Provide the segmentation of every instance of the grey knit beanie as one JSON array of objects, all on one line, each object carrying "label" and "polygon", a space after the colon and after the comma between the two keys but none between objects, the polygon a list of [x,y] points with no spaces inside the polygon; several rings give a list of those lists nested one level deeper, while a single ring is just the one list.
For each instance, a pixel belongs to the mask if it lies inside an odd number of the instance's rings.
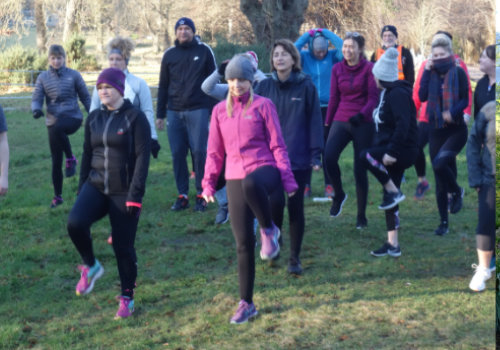
[{"label": "grey knit beanie", "polygon": [[225,80],[234,79],[244,79],[253,82],[254,78],[254,70],[252,64],[248,58],[241,55],[235,55],[230,61],[227,65],[225,72]]},{"label": "grey knit beanie", "polygon": [[328,48],[328,43],[326,39],[321,35],[319,35],[315,37],[312,42],[313,50],[327,50]]},{"label": "grey knit beanie", "polygon": [[380,81],[391,82],[398,80],[398,53],[397,49],[393,48],[388,48],[385,52],[377,61],[374,65],[372,72],[375,77]]}]

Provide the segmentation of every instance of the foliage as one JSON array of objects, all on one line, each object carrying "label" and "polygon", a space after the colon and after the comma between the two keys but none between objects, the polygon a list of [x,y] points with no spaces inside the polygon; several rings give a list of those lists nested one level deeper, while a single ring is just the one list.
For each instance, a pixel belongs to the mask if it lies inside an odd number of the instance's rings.
[{"label": "foliage", "polygon": [[[6,49],[0,52],[0,70],[33,70],[37,69],[41,63],[38,58],[38,54],[35,49],[22,47],[21,45],[17,44]],[[14,72],[10,73],[6,72],[0,72],[0,81],[16,84],[28,84],[34,82],[36,79],[36,74],[34,75],[28,72],[24,73],[18,72]]]},{"label": "foliage", "polygon": [[257,55],[259,60],[259,69],[265,72],[270,72],[270,64],[269,60],[270,52],[264,44],[243,45],[230,42],[222,35],[215,35],[215,42],[212,48],[218,64],[219,64],[224,60],[232,58],[236,54],[245,52],[250,50],[254,51]]},{"label": "foliage", "polygon": [[86,43],[86,39],[78,35],[73,35],[68,42],[64,44],[66,55],[67,65],[72,68],[79,71],[95,71],[100,69],[100,68],[95,57],[87,54],[85,45]]},{"label": "foliage", "polygon": [[[332,219],[328,214],[329,204],[306,201],[306,231],[301,255],[304,275],[296,279],[286,274],[289,245],[288,225],[284,224],[284,244],[280,259],[272,267],[256,258],[255,302],[260,314],[253,322],[238,326],[230,325],[228,321],[238,302],[236,249],[229,224],[218,226],[212,225],[217,206],[210,204],[206,213],[196,213],[189,209],[178,214],[168,210],[176,195],[166,132],[159,132],[159,141],[162,146],[158,160],[152,159],[144,205],[136,241],[139,270],[136,293],[136,313],[131,319],[116,322],[112,319],[117,307],[114,297],[119,291],[117,270],[113,250],[106,242],[110,227],[108,219],[104,218],[92,227],[93,242],[97,256],[107,271],[88,296],[76,297],[73,289],[80,275],[75,268],[80,259],[66,232],[66,220],[76,197],[78,177],[64,179],[64,204],[52,210],[48,208],[53,194],[50,177],[50,157],[45,126],[41,120],[34,121],[29,113],[7,112],[11,158],[9,194],[0,200],[0,345],[6,349],[311,349],[493,349],[494,310],[493,284],[488,282],[485,293],[472,294],[467,287],[473,272],[469,265],[476,260],[474,227],[477,220],[477,194],[467,190],[462,211],[450,217],[450,233],[442,238],[431,234],[439,222],[434,195],[430,191],[422,202],[408,199],[401,204],[401,234],[402,258],[371,258],[369,251],[380,246],[386,237],[384,215],[376,207],[382,196],[380,187],[371,176],[368,212],[369,227],[363,230],[355,229],[356,207],[351,146],[347,147],[340,160],[348,199],[341,216]],[[410,198],[416,183],[416,176],[412,169],[407,171],[403,190]],[[81,158],[83,129],[70,136],[76,158]],[[466,185],[465,156],[461,152],[457,162],[460,183]],[[313,173],[313,196],[323,192],[321,175]],[[191,181],[191,193],[194,198],[194,185]]]}]

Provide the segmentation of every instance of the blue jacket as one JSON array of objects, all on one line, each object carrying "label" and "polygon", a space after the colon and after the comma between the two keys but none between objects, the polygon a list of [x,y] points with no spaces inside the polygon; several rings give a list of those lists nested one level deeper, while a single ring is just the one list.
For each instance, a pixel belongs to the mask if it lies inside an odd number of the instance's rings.
[{"label": "blue jacket", "polygon": [[275,104],[279,117],[282,134],[286,144],[289,158],[291,163],[292,170],[301,170],[308,169],[314,165],[321,165],[320,159],[323,147],[323,127],[318,97],[316,89],[309,76],[302,72],[292,72],[290,76],[285,82],[281,82],[278,78],[276,72],[272,72],[272,77],[259,82],[255,89],[255,93],[262,96],[267,97]]},{"label": "blue jacket", "polygon": [[[330,80],[332,67],[343,59],[342,50],[343,40],[335,34],[327,29],[323,29],[322,32],[316,32],[315,36],[311,37],[308,32],[305,33],[294,43],[301,55],[302,67],[303,72],[311,76],[312,81],[316,87],[318,93],[321,106],[325,108],[328,104],[330,93]],[[334,45],[335,49],[328,51],[325,57],[321,61],[315,58],[313,54],[312,41],[317,35],[322,35]],[[309,50],[301,50],[306,43],[308,44]]]},{"label": "blue jacket", "polygon": [[64,66],[57,70],[51,67],[47,71],[43,72],[38,76],[32,98],[31,111],[42,110],[44,96],[47,106],[46,124],[51,125],[55,123],[55,119],[69,117],[83,119],[83,116],[80,110],[77,97],[79,97],[87,112],[90,110],[91,99],[85,83],[79,72]]}]

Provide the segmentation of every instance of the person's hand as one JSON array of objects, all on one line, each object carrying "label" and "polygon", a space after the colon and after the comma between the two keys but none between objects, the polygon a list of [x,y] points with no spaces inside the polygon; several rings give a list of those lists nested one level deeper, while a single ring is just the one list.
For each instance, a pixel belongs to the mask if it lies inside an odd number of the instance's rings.
[{"label": "person's hand", "polygon": [[215,199],[213,195],[210,195],[202,194],[203,197],[208,204],[210,202],[213,203],[215,202]]},{"label": "person's hand", "polygon": [[432,56],[429,56],[426,62],[425,67],[426,70],[431,70],[433,66],[433,63]]},{"label": "person's hand", "polygon": [[453,120],[451,114],[449,110],[445,110],[447,111],[443,111],[442,114],[444,121],[448,123],[449,124],[453,123]]},{"label": "person's hand", "polygon": [[156,124],[156,128],[159,130],[163,130],[165,125],[165,121],[166,120],[157,118],[155,124]]},{"label": "person's hand", "polygon": [[40,110],[36,109],[38,110],[34,110],[33,113],[33,118],[36,119],[40,118],[40,117],[44,116],[44,113]]},{"label": "person's hand", "polygon": [[314,37],[316,30],[317,29],[312,29],[308,31],[309,35],[312,37]]},{"label": "person's hand", "polygon": [[228,59],[226,60],[225,60],[220,64],[218,68],[218,72],[221,76],[225,76],[225,70],[230,60]]},{"label": "person's hand", "polygon": [[153,139],[151,139],[151,153],[153,157],[153,158],[157,159],[159,151],[160,151],[161,147],[157,140]]},{"label": "person's hand", "polygon": [[318,28],[316,31],[320,33],[322,33],[323,29],[324,28]]},{"label": "person's hand", "polygon": [[298,191],[292,191],[294,192],[289,192],[288,194],[288,198],[290,198],[294,196],[297,192]]},{"label": "person's hand", "polygon": [[352,126],[356,127],[360,125],[364,119],[364,117],[362,113],[357,113],[357,114],[349,118],[349,122]]},{"label": "person's hand", "polygon": [[134,217],[138,219],[141,213],[142,205],[141,203],[133,202],[126,202],[126,208],[127,214]]},{"label": "person's hand", "polygon": [[397,159],[391,156],[386,153],[387,154],[384,154],[382,161],[383,164],[387,166],[391,165],[397,162]]}]

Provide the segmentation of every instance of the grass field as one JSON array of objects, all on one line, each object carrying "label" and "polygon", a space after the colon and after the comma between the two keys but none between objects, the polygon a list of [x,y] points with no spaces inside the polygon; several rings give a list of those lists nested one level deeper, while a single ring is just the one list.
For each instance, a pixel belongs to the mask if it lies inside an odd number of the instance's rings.
[{"label": "grass field", "polygon": [[[92,227],[96,254],[106,270],[90,295],[83,297],[75,296],[74,288],[79,278],[76,267],[81,261],[66,232],[65,223],[75,198],[77,178],[65,179],[63,196],[66,203],[55,209],[49,209],[52,192],[50,181],[50,158],[46,130],[41,120],[33,120],[27,112],[7,112],[11,155],[10,186],[8,195],[0,200],[0,349],[398,349],[493,349],[495,341],[495,297],[493,280],[488,282],[487,291],[479,294],[470,292],[468,286],[472,273],[471,264],[477,262],[475,246],[475,228],[477,220],[477,194],[468,188],[464,151],[458,158],[459,183],[467,189],[462,212],[450,216],[450,233],[442,238],[432,234],[439,222],[433,191],[422,201],[412,200],[416,179],[414,169],[408,171],[402,189],[408,198],[401,206],[401,258],[372,258],[369,251],[380,246],[386,237],[384,215],[376,208],[381,198],[381,188],[371,176],[368,213],[369,227],[363,230],[355,230],[355,207],[351,149],[347,149],[342,159],[343,176],[349,199],[340,218],[328,217],[328,204],[306,201],[306,231],[302,256],[304,275],[295,279],[286,273],[286,258],[289,250],[286,224],[282,257],[274,267],[258,260],[254,300],[260,315],[248,324],[235,326],[228,323],[238,301],[238,291],[235,247],[229,223],[218,227],[212,224],[217,209],[212,204],[205,214],[191,212],[174,213],[169,210],[176,194],[167,139],[164,131],[159,134],[162,147],[158,160],[152,160],[143,210],[136,241],[139,269],[136,293],[136,312],[132,318],[120,321],[112,320],[118,306],[114,298],[119,292],[118,275],[112,249],[106,242],[110,227],[106,218]],[[76,156],[81,157],[83,129],[71,137]],[[313,183],[313,195],[322,195],[321,177],[315,173]],[[430,181],[434,184],[432,172],[429,168]]]}]

